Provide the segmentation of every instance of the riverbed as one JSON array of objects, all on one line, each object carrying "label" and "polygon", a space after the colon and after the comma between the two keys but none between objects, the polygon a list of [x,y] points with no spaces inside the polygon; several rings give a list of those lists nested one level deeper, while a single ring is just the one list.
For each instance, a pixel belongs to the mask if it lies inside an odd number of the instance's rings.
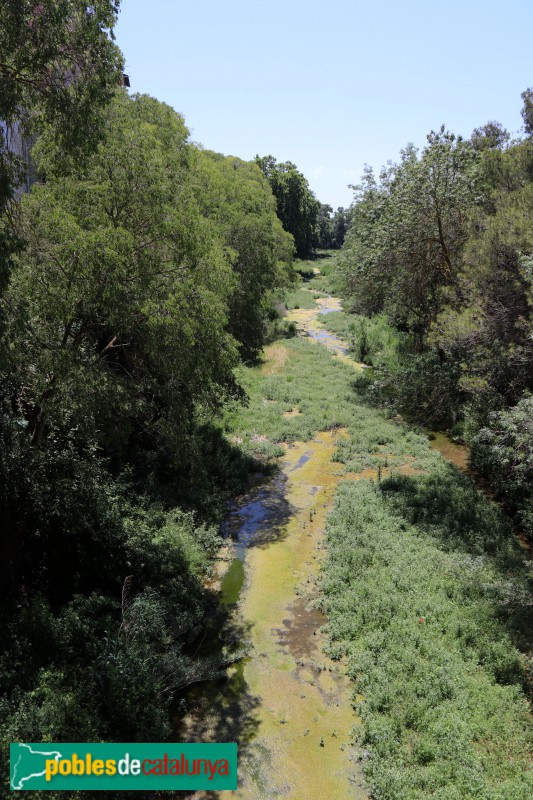
[{"label": "riverbed", "polygon": [[[353,733],[362,725],[353,712],[353,692],[346,677],[343,662],[335,662],[324,656],[324,625],[327,621],[315,605],[318,597],[317,581],[323,552],[325,523],[340,481],[364,477],[379,480],[381,470],[369,467],[353,475],[331,459],[339,440],[348,433],[341,428],[316,433],[310,441],[286,444],[275,475],[251,477],[249,489],[232,503],[225,522],[226,544],[213,581],[224,623],[219,631],[215,625],[206,638],[216,636],[232,650],[243,646],[244,653],[228,669],[222,679],[199,684],[186,695],[187,713],[181,715],[176,733],[180,741],[237,741],[239,745],[239,787],[236,792],[194,793],[194,800],[237,798],[244,800],[285,797],[291,800],[362,800],[369,797],[361,768],[368,754],[355,746]],[[295,309],[288,315],[301,336],[305,336],[359,372],[366,368],[349,357],[346,344],[320,325],[325,314],[342,309],[334,297],[318,297],[315,309]],[[460,469],[467,471],[468,450],[442,434],[432,434],[432,446]],[[268,377],[283,369],[290,354],[281,340],[266,348],[263,370]],[[394,467],[394,471],[412,475],[417,471],[408,459]],[[287,417],[300,412],[294,409],[282,413]]]},{"label": "riverbed", "polygon": [[[177,730],[181,741],[239,741],[239,789],[235,792],[207,793],[198,791],[193,798],[285,798],[307,800],[311,797],[359,800],[368,797],[362,774],[362,753],[353,746],[353,729],[361,724],[352,710],[352,692],[342,664],[324,656],[323,614],[316,608],[318,571],[323,549],[325,519],[333,501],[337,484],[347,478],[340,464],[331,461],[338,440],[347,433],[342,429],[317,433],[311,441],[287,444],[276,475],[266,478],[254,477],[248,492],[233,501],[225,523],[228,544],[219,574],[219,602],[230,611],[222,637],[239,638],[248,654],[228,669],[226,679],[196,686],[187,696],[188,710]],[[326,309],[337,310],[337,299],[330,298],[304,317],[295,310],[290,316],[302,334],[326,345],[335,357],[347,358],[345,344],[319,327],[319,314]],[[271,374],[283,364],[279,342],[265,349],[264,371]]]}]

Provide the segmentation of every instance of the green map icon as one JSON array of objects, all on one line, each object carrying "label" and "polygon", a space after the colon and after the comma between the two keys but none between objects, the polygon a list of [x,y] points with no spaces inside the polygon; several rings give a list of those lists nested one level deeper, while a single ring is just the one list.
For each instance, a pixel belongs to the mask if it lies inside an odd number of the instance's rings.
[{"label": "green map icon", "polygon": [[37,779],[42,779],[45,775],[45,769],[46,761],[50,759],[59,760],[62,756],[61,752],[48,750],[46,745],[38,746],[31,746],[27,744],[20,743],[11,745],[11,761],[12,765],[11,776],[11,789],[15,790],[32,789],[31,781]]}]

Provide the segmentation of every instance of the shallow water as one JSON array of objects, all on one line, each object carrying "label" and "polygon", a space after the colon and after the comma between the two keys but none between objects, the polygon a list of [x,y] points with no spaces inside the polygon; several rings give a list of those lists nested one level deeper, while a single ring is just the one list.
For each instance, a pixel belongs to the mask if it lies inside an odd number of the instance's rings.
[{"label": "shallow water", "polygon": [[466,445],[453,442],[449,435],[443,432],[428,432],[431,448],[439,451],[444,458],[454,464],[457,468],[466,473],[471,473],[468,463],[469,455],[469,450]]},{"label": "shallow water", "polygon": [[337,441],[346,431],[318,433],[311,442],[287,445],[279,474],[254,486],[234,502],[226,520],[226,534],[232,542],[230,565],[220,581],[220,604],[231,610],[222,636],[247,641],[250,655],[228,669],[225,679],[195,686],[187,695],[189,712],[181,718],[176,734],[181,741],[239,741],[240,778],[238,792],[214,794],[196,793],[194,797],[276,798],[280,796],[304,800],[310,797],[361,800],[366,797],[358,756],[351,743],[351,730],[358,722],[351,709],[351,691],[342,666],[326,658],[322,652],[324,616],[314,605],[324,523],[337,483],[344,477],[338,465],[331,460]]},{"label": "shallow water", "polygon": [[[444,432],[428,432],[431,447],[439,451],[444,458],[454,464],[458,469],[471,477],[477,489],[482,492],[490,500],[496,503],[501,507],[502,504],[497,499],[488,481],[473,469],[469,464],[469,455],[470,453],[468,445],[453,442],[449,435]],[[528,559],[532,557],[532,551],[531,544],[523,531],[520,530],[513,519],[511,517],[514,532],[520,546],[525,552]]]},{"label": "shallow water", "polygon": [[273,478],[266,480],[232,505],[223,526],[223,531],[225,535],[230,537],[234,543],[233,550],[236,559],[244,561],[247,549],[253,544],[257,545],[261,541],[265,541],[267,537],[274,537],[286,520],[289,511],[285,498],[285,490],[286,476],[281,472]]},{"label": "shallow water", "polygon": [[[326,346],[329,351],[339,356],[346,356],[350,348],[341,339],[321,326],[319,317],[324,315],[343,310],[340,301],[336,298],[330,296],[323,298],[316,298],[317,308],[313,309],[295,309],[290,312],[288,316],[289,320],[295,322],[297,329],[301,335],[307,336],[313,340]],[[351,364],[357,363],[350,359]],[[358,365],[361,367],[365,365]]]}]

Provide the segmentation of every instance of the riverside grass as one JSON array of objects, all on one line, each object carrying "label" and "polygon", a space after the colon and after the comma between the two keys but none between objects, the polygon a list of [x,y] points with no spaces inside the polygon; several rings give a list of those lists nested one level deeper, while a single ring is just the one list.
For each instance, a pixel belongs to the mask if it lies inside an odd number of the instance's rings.
[{"label": "riverside grass", "polygon": [[526,750],[531,739],[524,689],[527,670],[525,654],[531,636],[521,612],[527,599],[527,577],[517,542],[502,512],[475,489],[470,479],[457,472],[429,447],[428,437],[388,418],[385,412],[367,404],[367,378],[320,347],[301,338],[271,344],[277,350],[270,375],[257,368],[240,368],[237,377],[249,396],[249,406],[229,408],[224,421],[227,435],[260,461],[273,465],[283,442],[310,440],[317,431],[346,426],[350,437],[339,442],[334,458],[356,480],[342,482],[328,525],[326,556],[322,566],[321,601],[328,618],[329,652],[335,659],[346,655],[348,672],[354,684],[354,706],[366,723],[360,745],[368,750],[364,768],[375,797],[381,800],[527,800],[533,795]]},{"label": "riverside grass", "polygon": [[[227,409],[224,421],[225,432],[250,455],[267,460],[282,454],[281,442],[308,441],[316,432],[345,427],[350,428],[354,434],[348,442],[339,442],[335,458],[346,460],[349,470],[367,467],[381,467],[386,474],[391,474],[407,460],[418,458],[419,468],[429,468],[437,462],[439,456],[429,448],[427,437],[389,422],[386,413],[366,406],[357,400],[365,388],[365,378],[348,365],[336,359],[323,347],[298,338],[272,345],[285,354],[279,371],[266,376],[259,368],[240,367],[236,372],[236,378],[248,396],[248,405],[244,408],[237,404]],[[292,416],[283,415],[295,410],[299,412]]]},{"label": "riverside grass", "polygon": [[377,367],[385,367],[392,371],[398,364],[398,352],[401,341],[400,335],[388,322],[385,315],[376,315],[371,318],[364,317],[360,315],[339,311],[327,315],[323,321],[324,327],[344,340],[349,346],[351,355],[358,361],[363,361],[368,364]]},{"label": "riverside grass", "polygon": [[[322,580],[322,606],[329,618],[330,655],[347,655],[349,673],[360,701],[355,705],[364,722],[364,744],[371,753],[364,771],[378,798],[390,800],[474,800],[526,800],[533,795],[533,783],[528,767],[528,708],[521,689],[522,662],[513,640],[516,611],[509,602],[509,592],[516,592],[518,600],[524,587],[517,577],[511,587],[508,573],[513,561],[512,539],[498,512],[482,499],[471,502],[469,539],[477,541],[473,555],[457,531],[450,536],[449,521],[411,525],[417,501],[402,510],[394,501],[396,492],[409,495],[413,483],[429,505],[433,492],[428,490],[437,475],[386,480],[379,486],[368,481],[341,484],[328,527],[327,555]],[[451,468],[440,465],[439,470],[447,473],[448,503],[465,501],[461,494],[472,492],[462,481],[455,489]],[[482,555],[484,540],[489,552]],[[492,536],[499,540],[495,549]]]},{"label": "riverside grass", "polygon": [[316,307],[315,296],[314,292],[307,288],[303,287],[287,293],[285,299],[285,304],[288,310],[291,310],[296,308],[311,309]]},{"label": "riverside grass", "polygon": [[337,288],[335,265],[335,256],[326,251],[319,251],[316,260],[296,260],[294,264],[295,271],[300,275],[299,282],[292,291],[288,291],[285,296],[285,304],[288,310],[296,308],[310,309],[316,306],[314,300],[315,296],[327,296],[335,292]]},{"label": "riverside grass", "polygon": [[[347,656],[348,672],[354,683],[357,713],[364,719],[364,745],[370,752],[364,771],[376,798],[394,800],[526,800],[533,795],[533,783],[526,756],[531,739],[527,704],[522,691],[523,660],[512,639],[521,639],[518,608],[512,602],[513,592],[519,604],[525,587],[510,531],[496,508],[473,496],[473,488],[443,463],[433,475],[395,478],[378,485],[367,480],[341,484],[328,525],[327,556],[323,566],[322,606],[329,618],[330,656]],[[445,483],[447,504],[460,527],[450,534],[451,519],[424,521],[412,525],[412,519],[423,519],[436,493],[442,492]],[[456,500],[461,510],[453,514]],[[464,504],[469,495],[470,511]]]}]

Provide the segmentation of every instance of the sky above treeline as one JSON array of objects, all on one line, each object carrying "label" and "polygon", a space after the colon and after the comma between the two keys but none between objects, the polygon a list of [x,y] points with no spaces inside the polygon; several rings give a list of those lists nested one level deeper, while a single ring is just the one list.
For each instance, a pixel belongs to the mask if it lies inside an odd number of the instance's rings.
[{"label": "sky above treeline", "polygon": [[497,119],[514,135],[521,135],[521,92],[533,83],[531,32],[533,28],[533,0],[511,0],[506,4],[492,0],[449,0],[445,3],[428,0],[331,0],[319,3],[312,0],[202,0],[195,3],[176,0],[124,0],[115,38],[124,53],[132,92],[148,93],[167,103],[184,115],[193,140],[212,150],[247,159],[270,153],[280,161],[292,160],[304,174],[321,203],[348,206],[354,194],[347,184],[358,183],[365,163],[378,169],[389,160],[397,161],[400,149],[410,142],[423,147],[427,133],[443,124],[458,134],[469,136],[474,128]]}]

